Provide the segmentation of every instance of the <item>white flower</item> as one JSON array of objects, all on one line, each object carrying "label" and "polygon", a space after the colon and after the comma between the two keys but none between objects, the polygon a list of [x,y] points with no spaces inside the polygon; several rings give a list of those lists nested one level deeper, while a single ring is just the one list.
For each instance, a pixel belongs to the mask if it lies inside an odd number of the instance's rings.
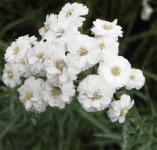
[{"label": "white flower", "polygon": [[20,97],[20,101],[23,103],[26,110],[27,111],[41,112],[45,111],[46,107],[46,103],[43,101],[41,93],[42,93],[43,89],[44,81],[41,79],[36,79],[33,77],[31,77],[26,80],[25,79],[24,85],[23,85],[18,89]]},{"label": "white flower", "polygon": [[73,24],[69,23],[65,23],[64,21],[60,20],[58,20],[58,16],[54,14],[49,14],[51,15],[47,15],[46,20],[45,24],[44,22],[44,28],[43,26],[40,30],[39,28],[39,32],[43,39],[47,39],[46,40],[51,42],[54,41],[64,41],[62,42],[66,41],[68,37],[75,33],[78,33],[78,31],[77,27]]},{"label": "white flower", "polygon": [[29,68],[32,74],[35,75],[43,76],[45,75],[44,72],[44,65],[43,61],[44,62],[47,50],[48,46],[49,48],[49,43],[47,42],[41,41],[37,43],[36,43],[34,47],[32,48],[34,49],[29,50],[27,54],[29,66]]},{"label": "white flower", "polygon": [[119,43],[115,40],[112,38],[107,38],[109,37],[105,38],[106,37],[102,38],[97,38],[97,44],[98,48],[104,52],[108,52],[113,54],[118,55],[119,49]]},{"label": "white flower", "polygon": [[66,56],[65,52],[65,48],[62,44],[54,43],[56,44],[52,44],[48,49],[49,53],[48,53],[46,58],[44,62],[44,66],[47,78],[52,82],[56,80],[59,80],[59,82],[65,82],[69,81],[74,80],[78,77],[76,76],[80,71],[75,65],[72,61],[71,58]]},{"label": "white flower", "polygon": [[13,64],[10,64],[6,63],[5,65],[5,69],[3,70],[3,74],[2,79],[5,84],[6,85],[10,87],[10,88],[14,88],[15,87],[21,83],[20,76],[20,74],[17,69]]},{"label": "white flower", "polygon": [[98,19],[95,19],[97,20],[93,22],[94,26],[91,30],[96,36],[106,36],[115,38],[119,37],[123,37],[122,36],[123,31],[122,33],[122,27],[117,25],[117,19],[116,19],[112,22],[107,21]]},{"label": "white flower", "polygon": [[141,18],[142,20],[146,20],[146,21],[150,19],[152,12],[153,14],[153,9],[148,3],[149,0],[143,0],[142,5],[143,6],[141,14]]},{"label": "white flower", "polygon": [[35,44],[36,40],[36,38],[34,36],[30,37],[28,35],[20,37],[13,42],[12,42],[11,46],[7,48],[5,56],[5,60],[10,63],[14,63],[25,57],[26,52],[31,48],[32,48],[32,45]]},{"label": "white flower", "polygon": [[101,57],[101,52],[98,48],[96,39],[93,38],[86,35],[77,35],[77,36],[69,41],[67,45],[68,50],[70,53],[68,54],[70,58],[76,60],[76,65],[84,71],[85,70],[99,62]]},{"label": "white flower", "polygon": [[52,31],[51,33],[50,28],[53,28],[51,27],[56,26],[58,18],[57,19],[57,15],[53,14],[51,14],[46,16],[46,20],[44,24],[44,27],[40,28],[39,31],[40,35],[44,38],[42,39],[46,39],[46,37],[48,37],[52,38],[54,36],[56,36],[52,34],[52,35],[50,34],[54,32]]},{"label": "white flower", "polygon": [[52,83],[52,82],[47,81],[45,84],[44,90],[42,91],[42,95],[45,102],[52,107],[57,107],[61,109],[63,109],[65,107],[65,103],[69,103],[71,102],[71,98],[73,97],[75,93],[75,89],[73,83],[71,81],[69,82],[62,83],[62,84],[55,82]]},{"label": "white flower", "polygon": [[26,78],[31,76],[32,74],[30,70],[30,65],[28,64],[28,60],[27,53],[23,58],[19,58],[14,64],[13,62],[13,66],[17,69],[20,74],[20,77],[26,77]]},{"label": "white flower", "polygon": [[131,71],[128,82],[126,85],[126,87],[129,91],[130,90],[134,88],[138,90],[142,88],[145,82],[145,78],[141,70],[137,69],[131,69]]},{"label": "white flower", "polygon": [[108,113],[107,111],[108,116],[112,122],[120,121],[119,122],[119,123],[123,123],[125,121],[125,117],[129,110],[130,109],[132,108],[134,104],[134,100],[131,101],[131,100],[130,96],[124,94],[122,95],[120,100],[113,101],[109,106],[109,108]]},{"label": "white flower", "polygon": [[77,27],[81,27],[83,25],[83,21],[85,21],[85,18],[81,17],[88,14],[88,8],[82,4],[78,3],[77,4],[76,2],[71,4],[69,3],[65,4],[65,5],[60,12],[58,16],[58,19],[63,22],[70,25],[70,24],[74,24]]},{"label": "white flower", "polygon": [[82,81],[79,85],[78,90],[79,93],[78,100],[81,104],[84,109],[89,112],[93,112],[102,110],[106,108],[110,103],[112,99],[112,97],[115,91],[114,87],[113,87],[105,80],[101,77],[97,75],[90,75]]},{"label": "white flower", "polygon": [[108,81],[115,86],[116,89],[118,89],[126,85],[130,74],[131,68],[131,66],[127,59],[125,59],[125,58],[121,56],[118,56],[106,54],[104,56],[103,62],[100,63],[98,70],[98,74],[101,75],[104,79]]}]

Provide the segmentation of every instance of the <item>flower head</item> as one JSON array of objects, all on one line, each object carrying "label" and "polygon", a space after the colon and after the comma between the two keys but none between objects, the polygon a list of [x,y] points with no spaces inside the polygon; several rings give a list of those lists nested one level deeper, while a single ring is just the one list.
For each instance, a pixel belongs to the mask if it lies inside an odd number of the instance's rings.
[{"label": "flower head", "polygon": [[45,102],[52,107],[57,107],[61,109],[63,109],[65,107],[65,103],[70,103],[71,101],[72,95],[73,97],[75,93],[75,89],[74,86],[72,82],[67,82],[60,84],[62,83],[53,82],[53,83],[48,81],[45,84],[43,92],[42,90],[42,95]]},{"label": "flower head", "polygon": [[103,61],[104,62],[101,62],[98,69],[98,73],[105,79],[115,86],[118,89],[125,86],[127,84],[128,78],[130,74],[131,68],[131,66],[127,59],[126,59],[121,56],[109,55],[105,54]]},{"label": "flower head", "polygon": [[87,111],[91,112],[98,111],[105,109],[110,103],[112,99],[112,97],[115,91],[114,87],[113,87],[105,80],[101,77],[97,75],[90,75],[82,81],[79,85],[78,89],[79,93],[78,100],[81,104],[83,108]]},{"label": "flower head", "polygon": [[41,79],[36,79],[33,77],[31,77],[26,80],[25,81],[23,85],[18,89],[20,97],[20,101],[24,104],[26,111],[42,112],[45,111],[46,107],[46,103],[43,101],[41,93],[42,93],[43,89],[44,81]]},{"label": "flower head", "polygon": [[2,79],[5,84],[6,85],[12,88],[13,88],[20,84],[21,83],[20,74],[15,66],[11,64],[7,63],[5,65],[5,69],[3,70],[3,74]]},{"label": "flower head", "polygon": [[126,87],[129,91],[130,90],[134,88],[138,90],[142,88],[145,82],[145,78],[141,70],[137,69],[131,69],[131,73],[130,73],[128,81],[126,85]]},{"label": "flower head", "polygon": [[114,55],[118,55],[119,51],[119,43],[112,38],[104,38],[100,37],[98,38],[97,39],[97,45],[98,49],[99,49],[103,52],[110,53]]},{"label": "flower head", "polygon": [[41,42],[37,42],[34,46],[33,49],[29,50],[27,54],[28,61],[29,67],[29,71],[30,69],[31,74],[36,75],[43,76],[45,75],[44,70],[44,63],[43,63],[45,59],[48,47],[49,47],[49,43],[48,42],[40,41]]},{"label": "flower head", "polygon": [[118,26],[117,23],[117,19],[116,19],[112,22],[107,21],[98,19],[97,20],[93,22],[94,26],[91,30],[96,36],[103,36],[107,37],[106,36],[114,38],[121,37],[122,37],[122,32],[123,34],[122,29],[122,27]]},{"label": "flower head", "polygon": [[48,53],[46,58],[44,62],[44,66],[47,78],[51,81],[59,80],[59,82],[65,82],[73,80],[74,80],[78,77],[76,75],[80,72],[78,68],[72,63],[71,58],[66,56],[65,51],[65,47],[63,45],[59,44],[51,44],[49,48],[49,53]]},{"label": "flower head", "polygon": [[129,110],[130,109],[133,107],[134,103],[133,99],[132,102],[130,96],[124,94],[122,95],[120,100],[113,101],[109,106],[109,108],[108,113],[107,111],[108,116],[112,122],[120,121],[119,122],[119,123],[123,123],[125,121],[125,117]]},{"label": "flower head", "polygon": [[65,4],[65,5],[59,13],[58,17],[60,21],[61,20],[63,22],[64,22],[68,24],[73,24],[77,27],[81,27],[83,25],[83,21],[85,21],[85,18],[81,17],[88,14],[88,8],[82,4],[78,3],[74,2],[76,3],[71,4],[69,3]]},{"label": "flower head", "polygon": [[26,54],[27,51],[32,48],[32,44],[33,46],[36,42],[36,38],[34,36],[30,37],[27,35],[25,36],[20,37],[13,42],[12,42],[11,46],[8,47],[6,51],[5,58],[6,61],[12,63],[18,62],[20,58],[21,59],[24,58]]},{"label": "flower head", "polygon": [[44,24],[44,27],[40,28],[39,31],[39,32],[43,39],[47,39],[46,40],[51,42],[58,41],[66,42],[70,35],[71,36],[73,34],[77,34],[78,32],[78,28],[73,24],[75,23],[67,22],[63,21],[65,20],[58,19],[58,16],[54,14],[49,14],[51,15],[47,15],[46,20]]},{"label": "flower head", "polygon": [[70,40],[67,45],[67,47],[69,54],[68,54],[70,58],[76,60],[77,65],[81,70],[85,70],[94,65],[100,61],[101,53],[101,52],[97,47],[97,43],[96,39],[93,38],[86,35],[76,35],[74,39]]}]

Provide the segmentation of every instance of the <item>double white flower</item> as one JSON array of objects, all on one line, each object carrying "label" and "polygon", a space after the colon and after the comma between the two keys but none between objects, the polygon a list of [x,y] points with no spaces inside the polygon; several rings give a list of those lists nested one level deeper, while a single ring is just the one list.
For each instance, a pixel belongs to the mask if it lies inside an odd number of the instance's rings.
[{"label": "double white flower", "polygon": [[60,83],[69,81],[74,80],[78,77],[76,75],[81,71],[74,65],[76,64],[72,62],[71,58],[66,55],[66,53],[64,45],[55,43],[56,44],[51,44],[48,51],[46,58],[44,62],[44,67],[46,74],[47,78],[52,82],[56,80],[59,80]]},{"label": "double white flower", "polygon": [[79,94],[78,99],[82,106],[86,111],[93,112],[103,110],[109,105],[112,99],[113,95],[115,91],[115,88],[105,80],[101,77],[97,75],[90,75],[81,82],[78,88]]},{"label": "double white flower", "polygon": [[83,35],[79,34],[81,35],[76,35],[73,39],[68,42],[67,47],[69,54],[68,54],[71,59],[75,61],[77,66],[83,71],[89,69],[87,68],[91,67],[100,61],[101,56],[101,52],[98,48],[96,39],[93,38],[86,35]]},{"label": "double white flower", "polygon": [[65,5],[59,13],[58,18],[60,21],[66,23],[64,24],[69,24],[69,23],[77,27],[81,27],[82,26],[84,21],[86,20],[84,19],[86,18],[82,17],[88,14],[88,9],[85,5],[77,3],[73,3],[73,4],[68,3],[66,4]]},{"label": "double white flower", "polygon": [[34,36],[32,37],[28,37],[28,35],[20,37],[17,39],[7,48],[5,56],[5,60],[10,63],[13,63],[18,62],[22,59],[20,58],[24,58],[27,51],[32,48],[32,45],[36,42],[36,38]]},{"label": "double white flower", "polygon": [[131,101],[131,100],[130,96],[123,94],[125,95],[122,95],[120,100],[113,101],[109,106],[109,108],[108,113],[107,111],[108,116],[112,122],[114,122],[118,121],[119,123],[123,123],[125,120],[126,114],[128,113],[129,109],[131,109],[132,108],[134,104],[134,100]]},{"label": "double white flower", "polygon": [[28,62],[29,66],[29,69],[32,75],[40,76],[44,76],[45,75],[44,70],[44,63],[43,63],[46,57],[46,54],[49,49],[47,48],[49,48],[49,44],[48,42],[40,41],[41,42],[37,42],[32,49],[30,49],[27,53]]},{"label": "double white flower", "polygon": [[95,19],[97,20],[93,22],[94,25],[92,29],[91,30],[95,35],[96,36],[101,37],[99,36],[111,37],[117,39],[118,37],[122,37],[123,33],[122,35],[123,31],[122,33],[122,27],[117,25],[117,19],[116,19],[112,22],[107,21],[98,19]]},{"label": "double white flower", "polygon": [[21,82],[20,78],[20,74],[16,67],[15,67],[12,65],[7,63],[6,65],[5,63],[5,69],[3,70],[3,74],[2,79],[5,84],[6,85],[12,88],[13,88],[20,84]]},{"label": "double white flower", "polygon": [[98,70],[99,75],[103,77],[105,79],[110,82],[110,84],[114,85],[116,89],[118,89],[122,87],[126,86],[129,77],[131,72],[131,66],[127,59],[125,59],[125,58],[121,56],[117,56],[108,54],[105,53],[103,58],[103,62],[100,63]]},{"label": "double white flower", "polygon": [[141,70],[137,69],[133,69],[135,68],[131,69],[131,73],[130,73],[128,81],[126,85],[126,88],[129,90],[134,89],[134,88],[138,90],[142,88],[145,82],[145,78]]},{"label": "double white flower", "polygon": [[46,81],[44,88],[44,90],[42,92],[43,99],[49,106],[53,107],[57,107],[61,109],[63,109],[64,108],[66,103],[70,103],[75,93],[75,88],[72,82],[61,83],[55,82],[51,83],[53,82]]},{"label": "double white flower", "polygon": [[25,81],[23,85],[18,89],[20,96],[20,100],[24,105],[25,109],[28,111],[41,112],[45,111],[47,103],[46,105],[45,101],[42,98],[42,94],[44,83],[45,82],[41,79],[36,79],[33,77],[31,77],[26,80]]}]

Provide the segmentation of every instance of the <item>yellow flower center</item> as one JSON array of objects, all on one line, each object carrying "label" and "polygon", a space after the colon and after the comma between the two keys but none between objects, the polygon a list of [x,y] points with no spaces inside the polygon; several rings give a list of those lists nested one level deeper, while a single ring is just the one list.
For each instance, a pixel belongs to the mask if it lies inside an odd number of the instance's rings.
[{"label": "yellow flower center", "polygon": [[79,55],[82,56],[86,56],[88,53],[87,49],[82,47],[79,49]]},{"label": "yellow flower center", "polygon": [[121,113],[124,117],[128,112],[128,108],[126,106],[124,109],[122,109]]},{"label": "yellow flower center", "polygon": [[135,76],[131,75],[130,78],[131,80],[135,80]]},{"label": "yellow flower center", "polygon": [[99,48],[102,49],[106,48],[105,47],[104,41],[103,43],[102,40],[99,44]]},{"label": "yellow flower center", "polygon": [[65,64],[64,60],[60,59],[61,60],[57,60],[56,63],[56,68],[61,71],[62,71],[66,68],[66,64]]},{"label": "yellow flower center", "polygon": [[119,66],[115,66],[111,68],[111,73],[115,76],[119,76],[121,72],[121,68]]},{"label": "yellow flower center", "polygon": [[56,97],[61,95],[61,89],[58,87],[54,87],[51,92],[52,94],[52,96]]},{"label": "yellow flower center", "polygon": [[14,48],[13,53],[15,55],[17,55],[20,51],[20,46],[19,48],[18,46]]},{"label": "yellow flower center", "polygon": [[27,60],[23,59],[22,58],[21,63],[22,65],[26,65],[27,64]]},{"label": "yellow flower center", "polygon": [[44,53],[41,53],[37,54],[38,59],[42,59],[44,55]]},{"label": "yellow flower center", "polygon": [[56,33],[58,34],[56,35],[58,38],[62,37],[65,32],[64,29],[59,29]]},{"label": "yellow flower center", "polygon": [[47,26],[43,26],[45,27],[43,29],[45,33],[47,33],[49,29]]},{"label": "yellow flower center", "polygon": [[9,79],[13,79],[13,72],[11,71],[9,71],[7,72],[8,76]]},{"label": "yellow flower center", "polygon": [[25,100],[29,100],[33,97],[33,93],[29,92],[26,92],[25,95]]},{"label": "yellow flower center", "polygon": [[112,30],[113,28],[112,24],[104,24],[103,28],[106,30]]},{"label": "yellow flower center", "polygon": [[95,91],[93,95],[93,100],[98,100],[102,98],[102,94],[101,96],[100,93],[97,91]]},{"label": "yellow flower center", "polygon": [[68,10],[66,13],[66,17],[70,17],[72,15],[72,11],[74,10],[70,9],[72,10]]}]

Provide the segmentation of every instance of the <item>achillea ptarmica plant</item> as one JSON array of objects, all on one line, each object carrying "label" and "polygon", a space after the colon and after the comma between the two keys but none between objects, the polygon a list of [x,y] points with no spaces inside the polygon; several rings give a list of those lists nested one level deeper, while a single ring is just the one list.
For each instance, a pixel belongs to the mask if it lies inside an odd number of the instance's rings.
[{"label": "achillea ptarmica plant", "polygon": [[[7,48],[5,56],[6,64],[3,73],[3,80],[6,85],[11,88],[18,86],[19,98],[21,102],[24,106],[26,111],[31,111],[39,113],[45,111],[47,107],[56,107],[62,109],[73,100],[73,97],[77,98],[79,103],[86,111],[91,112],[102,111],[106,110],[108,116],[112,122],[119,121],[119,123],[123,123],[125,121],[125,117],[129,110],[134,104],[134,100],[131,100],[130,95],[123,94],[119,100],[115,100],[114,96],[116,95],[117,90],[121,90],[121,88],[125,88],[129,90],[135,89],[138,90],[142,88],[145,82],[145,78],[141,70],[132,68],[130,62],[123,57],[118,55],[119,47],[118,37],[123,37],[122,27],[117,24],[117,18],[113,22],[97,19],[92,23],[94,24],[91,30],[93,37],[81,33],[80,30],[85,20],[84,16],[88,14],[88,9],[84,4],[74,3],[73,4],[67,3],[61,10],[58,15],[54,14],[47,15],[44,26],[39,29],[39,33],[42,39],[38,40],[35,36],[31,36],[26,35],[18,38]],[[96,69],[94,74],[89,70]],[[87,74],[81,78],[80,79],[80,74]]]}]

